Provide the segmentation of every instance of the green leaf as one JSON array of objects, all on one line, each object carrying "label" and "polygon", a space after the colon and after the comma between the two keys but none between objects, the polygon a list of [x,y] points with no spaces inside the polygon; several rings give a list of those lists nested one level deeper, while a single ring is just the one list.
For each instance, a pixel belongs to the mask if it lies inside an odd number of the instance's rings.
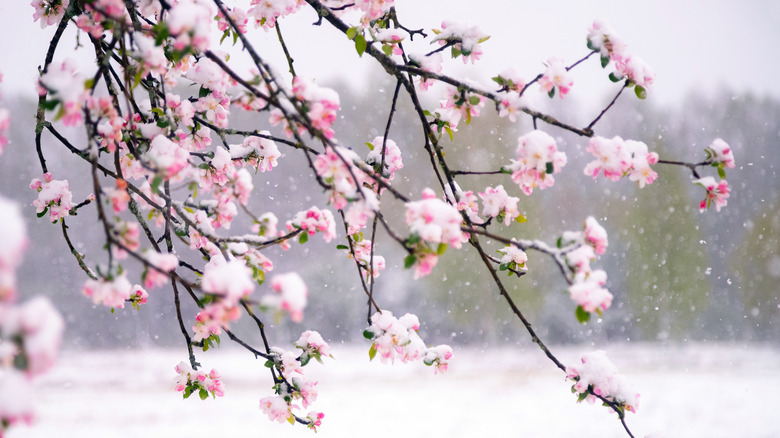
[{"label": "green leaf", "polygon": [[374,145],[371,143],[367,142],[365,143],[367,147],[368,147],[370,151],[373,151],[374,149]]},{"label": "green leaf", "polygon": [[441,255],[444,254],[447,248],[447,244],[445,243],[439,243],[438,247],[437,248],[437,255]]},{"label": "green leaf", "polygon": [[546,174],[551,174],[555,171],[554,170],[553,162],[547,162],[546,165]]},{"label": "green leaf", "polygon": [[369,356],[370,360],[373,360],[375,358],[377,351],[375,342],[371,347],[369,351]]},{"label": "green leaf", "polygon": [[407,269],[411,268],[416,262],[417,260],[416,256],[414,254],[410,254],[404,258],[404,268]]},{"label": "green leaf", "polygon": [[48,211],[48,207],[49,206],[45,207],[43,211],[39,213],[37,213],[37,217],[40,218],[46,215]]},{"label": "green leaf", "polygon": [[228,29],[226,29],[223,34],[221,38],[219,43],[222,44],[223,41],[229,36],[230,32],[230,30]]},{"label": "green leaf", "polygon": [[[445,124],[444,128],[445,130],[448,134],[451,141],[454,141],[453,132],[449,126]],[[471,114],[469,113],[468,113],[469,115]]]},{"label": "green leaf", "polygon": [[383,52],[389,57],[392,56],[393,51],[393,47],[390,45],[383,45],[382,48]]},{"label": "green leaf", "polygon": [[647,92],[645,88],[641,86],[637,85],[635,88],[635,92],[636,96],[640,99],[645,99],[647,96]]},{"label": "green leaf", "polygon": [[355,47],[358,54],[358,55],[362,57],[362,55],[365,51],[367,47],[367,43],[365,38],[362,34],[355,37]]},{"label": "green leaf", "polygon": [[189,398],[192,392],[192,387],[188,386],[184,389],[183,396],[184,400],[185,399]]},{"label": "green leaf", "polygon": [[151,189],[152,193],[156,193],[159,191],[159,187],[162,182],[162,178],[159,176],[155,176],[153,180],[151,185]]},{"label": "green leaf", "polygon": [[349,40],[354,40],[354,39],[357,35],[359,27],[352,27],[348,29],[347,28],[346,35]]},{"label": "green leaf", "polygon": [[110,310],[110,313],[113,314],[115,312],[115,308],[112,307]]},{"label": "green leaf", "polygon": [[583,324],[589,321],[591,316],[589,312],[586,312],[582,306],[578,306],[576,310],[576,316],[578,321]]},{"label": "green leaf", "polygon": [[274,362],[271,360],[267,360],[264,365],[265,367],[269,368],[273,368],[274,366]]},{"label": "green leaf", "polygon": [[586,39],[587,43],[587,48],[592,51],[596,51],[596,50],[595,46],[594,46],[589,38]]},{"label": "green leaf", "polygon": [[609,64],[610,60],[611,59],[607,56],[603,56],[602,54],[601,59],[601,64],[602,68],[604,68]]},{"label": "green leaf", "polygon": [[211,90],[205,87],[201,86],[199,90],[199,97],[202,98],[208,96],[211,92]]},{"label": "green leaf", "polygon": [[506,271],[508,268],[508,263],[502,263],[501,265],[500,263],[499,270],[502,271]]},{"label": "green leaf", "polygon": [[347,246],[342,244],[338,244],[336,248],[340,250],[347,250],[350,248]]},{"label": "green leaf", "polygon": [[480,100],[478,96],[470,96],[468,100],[471,105],[475,106],[479,104],[480,102]]},{"label": "green leaf", "polygon": [[164,112],[163,109],[155,107],[156,108],[152,108],[151,111],[152,112],[157,115],[161,117],[164,116]]},{"label": "green leaf", "polygon": [[204,399],[208,398],[208,391],[205,389],[201,388],[199,391],[199,396],[201,400],[206,400]]},{"label": "green leaf", "polygon": [[619,77],[613,72],[609,74],[609,80],[615,83],[619,82],[624,78],[620,77]]},{"label": "green leaf", "polygon": [[305,231],[300,234],[299,241],[300,244],[305,244],[308,240],[309,237],[307,231],[306,233]]},{"label": "green leaf", "polygon": [[555,94],[555,88],[553,88],[548,92],[548,96],[551,98],[553,98]]},{"label": "green leaf", "polygon": [[719,165],[718,168],[718,174],[721,179],[725,179],[726,177],[726,173],[724,167],[721,165]]},{"label": "green leaf", "polygon": [[363,335],[366,339],[370,340],[374,339],[375,335],[371,330],[367,329],[363,331]]},{"label": "green leaf", "polygon": [[60,102],[60,100],[56,99],[47,99],[43,104],[44,109],[48,110],[52,110],[55,109]]},{"label": "green leaf", "polygon": [[518,217],[514,219],[516,222],[520,223],[524,223],[528,222],[528,219],[523,215],[519,215]]},{"label": "green leaf", "polygon": [[287,421],[291,424],[294,425],[295,423],[295,419],[293,415],[291,415],[287,417]]}]

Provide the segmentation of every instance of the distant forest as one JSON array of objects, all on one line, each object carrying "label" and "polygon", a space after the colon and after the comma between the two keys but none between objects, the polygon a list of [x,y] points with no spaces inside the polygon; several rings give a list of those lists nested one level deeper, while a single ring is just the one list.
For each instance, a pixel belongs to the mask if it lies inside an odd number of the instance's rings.
[{"label": "distant forest", "polygon": [[[640,191],[631,181],[594,181],[582,171],[590,158],[584,153],[588,140],[540,123],[539,127],[553,136],[570,158],[554,187],[526,197],[506,176],[461,176],[462,189],[478,191],[502,183],[511,195],[521,197],[520,210],[529,220],[501,230],[506,237],[541,238],[552,244],[563,231],[580,229],[586,216],[595,215],[609,233],[609,251],[594,264],[608,273],[607,287],[616,298],[602,320],[580,325],[574,316],[575,306],[566,294],[566,285],[549,258],[529,251],[528,276],[506,280],[512,295],[545,339],[555,343],[620,341],[753,340],[780,339],[780,101],[722,92],[712,99],[691,94],[674,109],[626,98],[595,128],[598,135],[643,141],[664,159],[704,160],[703,149],[719,136],[732,146],[738,167],[727,172],[732,194],[721,213],[697,211],[704,192],[692,184],[688,169],[657,165],[658,181]],[[62,238],[61,227],[36,218],[29,181],[41,175],[33,143],[35,102],[15,99],[9,89],[3,97],[12,110],[11,143],[0,158],[0,193],[23,203],[31,240],[20,275],[20,295],[47,294],[67,316],[66,347],[77,348],[171,345],[182,344],[169,288],[150,291],[149,303],[138,312],[129,307],[112,312],[80,295],[84,277]],[[483,268],[467,251],[448,251],[430,276],[417,281],[403,267],[403,251],[390,239],[378,240],[378,253],[386,257],[389,268],[379,277],[375,292],[385,307],[396,313],[415,312],[423,323],[421,333],[428,342],[481,345],[527,343],[527,334],[491,286]],[[304,246],[295,243],[287,253],[274,249],[268,254],[279,272],[297,269],[309,285],[310,301],[302,325],[284,321],[272,344],[290,343],[305,329],[316,329],[329,341],[359,342],[368,311],[355,269],[343,251],[314,237]],[[447,158],[471,169],[497,170],[514,151],[518,136],[532,129],[530,119],[517,124],[499,118],[491,108],[484,108],[482,116],[461,127],[453,142],[445,141]],[[326,198],[313,183],[300,153],[280,145],[283,154],[275,171],[256,175],[252,211],[258,215],[273,210],[283,222],[300,209],[325,205]],[[366,144],[382,133],[389,103],[366,101],[343,84],[329,84],[341,94],[342,109],[335,130],[340,143],[366,156]],[[429,163],[422,149],[421,130],[412,114],[399,112],[389,135],[402,148],[405,167],[396,175],[399,190],[426,185],[440,191],[436,181],[419,181]],[[91,264],[105,262],[93,209],[85,208],[67,222],[77,246]],[[267,114],[235,117],[240,128],[266,128]],[[91,193],[85,179],[69,179],[75,202]],[[49,169],[56,175],[76,160],[63,151]],[[579,120],[576,111],[554,106],[547,109],[562,120]],[[196,308],[189,302],[184,312],[193,324]],[[405,231],[402,214],[392,224]],[[47,154],[58,145],[45,138]],[[394,84],[377,82],[390,93]],[[233,225],[237,230],[248,223],[240,220]],[[238,324],[237,332],[251,328]]]}]

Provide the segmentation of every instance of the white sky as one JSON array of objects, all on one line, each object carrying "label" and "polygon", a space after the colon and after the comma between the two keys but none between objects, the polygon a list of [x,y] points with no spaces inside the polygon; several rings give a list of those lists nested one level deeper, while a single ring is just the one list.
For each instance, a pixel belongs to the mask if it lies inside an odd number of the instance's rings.
[{"label": "white sky", "polygon": [[[676,102],[685,97],[686,91],[695,88],[706,93],[722,85],[737,91],[751,91],[760,95],[769,94],[780,99],[780,83],[777,79],[778,66],[777,45],[780,41],[780,2],[765,0],[726,1],[720,0],[589,1],[571,0],[548,1],[466,0],[396,0],[399,17],[409,27],[438,27],[444,18],[475,23],[493,37],[483,45],[486,54],[478,66],[484,73],[465,73],[471,76],[485,79],[510,65],[529,78],[542,70],[542,64],[549,56],[560,56],[568,63],[586,54],[585,37],[589,24],[596,18],[603,18],[622,35],[632,50],[655,69],[658,77],[649,98],[663,104]],[[1,0],[0,8],[0,69],[5,77],[2,87],[6,94],[27,90],[32,94],[36,68],[43,61],[48,40],[55,30],[51,27],[43,30],[32,22],[32,8],[27,0]],[[357,64],[355,51],[339,45],[345,40],[330,29],[318,32],[309,25],[314,19],[313,13],[308,11],[281,22],[300,75],[323,78],[338,75],[365,86],[361,68],[369,63],[364,60]],[[575,76],[575,91],[586,98],[594,85],[609,85],[604,76],[589,76],[586,69]],[[65,38],[56,58],[73,56],[74,36]],[[259,31],[256,40],[261,41],[276,35]],[[334,47],[341,55],[333,55]]]}]

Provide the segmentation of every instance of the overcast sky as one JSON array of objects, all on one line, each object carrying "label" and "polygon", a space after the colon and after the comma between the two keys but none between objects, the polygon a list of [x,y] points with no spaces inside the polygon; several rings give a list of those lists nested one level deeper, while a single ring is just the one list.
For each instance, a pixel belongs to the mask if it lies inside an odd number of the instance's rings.
[{"label": "overcast sky", "polygon": [[[396,0],[399,17],[409,27],[437,28],[443,19],[467,21],[477,25],[493,37],[483,45],[485,54],[478,66],[461,73],[482,80],[511,65],[528,78],[543,70],[542,63],[550,56],[562,57],[568,64],[586,54],[585,41],[588,26],[596,18],[603,18],[622,35],[632,50],[655,69],[658,77],[649,98],[663,104],[679,101],[687,91],[695,88],[705,93],[724,85],[738,92],[746,91],[780,97],[778,45],[780,41],[780,2],[769,0],[726,1],[718,0],[591,1],[571,0],[552,1],[462,0]],[[2,86],[6,96],[22,90],[33,93],[37,66],[42,62],[53,28],[41,29],[32,19],[33,9],[27,0],[3,0],[0,5],[0,69],[6,77]],[[359,84],[365,84],[364,70],[370,62],[357,59],[355,52],[341,47],[344,37],[329,29],[318,32],[309,25],[315,17],[310,10],[281,22],[301,75],[317,78],[339,75]],[[593,79],[587,69],[575,76],[575,91],[587,98]],[[72,33],[64,41],[55,58],[73,56],[75,39]],[[261,45],[276,34],[260,30],[254,38]],[[449,72],[462,68],[457,61]],[[599,84],[607,84],[602,77],[597,77]]]}]

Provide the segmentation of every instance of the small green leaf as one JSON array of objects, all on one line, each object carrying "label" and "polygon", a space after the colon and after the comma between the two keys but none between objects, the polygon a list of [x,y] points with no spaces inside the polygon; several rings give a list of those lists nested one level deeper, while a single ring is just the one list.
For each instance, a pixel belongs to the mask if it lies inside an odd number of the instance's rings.
[{"label": "small green leaf", "polygon": [[635,92],[636,96],[640,99],[645,99],[647,96],[647,92],[645,88],[641,86],[637,85],[635,88]]},{"label": "small green leaf", "polygon": [[355,27],[350,27],[352,28],[347,29],[346,34],[349,40],[355,40],[353,39],[357,36],[358,30],[360,28]]},{"label": "small green leaf", "polygon": [[375,358],[377,351],[375,342],[371,347],[369,351],[369,356],[370,360],[373,360]]},{"label": "small green leaf", "polygon": [[607,56],[603,56],[602,54],[601,59],[601,64],[602,68],[604,68],[609,64],[610,60],[611,59]]},{"label": "small green leaf", "polygon": [[551,98],[553,98],[555,94],[555,88],[553,88],[548,92],[548,96]]},{"label": "small green leaf", "polygon": [[152,182],[151,187],[152,193],[156,193],[159,191],[159,187],[162,182],[162,178],[159,176],[155,176]]},{"label": "small green leaf", "polygon": [[619,77],[613,72],[609,74],[609,80],[615,83],[619,82],[624,78],[620,77]]},{"label": "small green leaf", "polygon": [[393,53],[393,47],[390,45],[384,45],[383,44],[382,49],[386,56],[390,57]]},{"label": "small green leaf", "polygon": [[336,248],[340,250],[347,250],[350,248],[347,246],[342,244],[338,244]]},{"label": "small green leaf", "polygon": [[230,30],[228,29],[226,29],[223,34],[221,38],[219,43],[222,44],[223,41],[229,36],[230,32]]},{"label": "small green leaf", "polygon": [[414,254],[410,254],[404,258],[404,268],[407,269],[411,268],[416,262],[417,260],[416,256]]},{"label": "small green leaf", "polygon": [[306,233],[305,231],[300,234],[299,241],[300,244],[305,244],[308,240],[309,237],[307,231]]},{"label": "small green leaf", "polygon": [[45,207],[43,211],[39,213],[37,213],[37,217],[40,218],[46,215],[48,211],[48,207],[49,206]]},{"label": "small green leaf", "polygon": [[[451,129],[448,125],[445,125],[444,128],[445,130],[448,134],[451,141],[454,141],[453,131]],[[471,114],[469,113],[468,113],[469,115]]]},{"label": "small green leaf", "polygon": [[444,254],[447,248],[447,244],[445,243],[439,243],[438,247],[437,248],[437,255],[441,255]]},{"label": "small green leaf", "polygon": [[367,329],[363,331],[363,335],[366,339],[370,340],[374,339],[375,335],[374,334],[371,330]]},{"label": "small green leaf", "polygon": [[115,308],[112,307],[110,310],[110,313],[113,314],[115,312]]},{"label": "small green leaf", "polygon": [[470,96],[468,100],[471,105],[475,106],[479,104],[480,102],[480,100],[478,96]]},{"label": "small green leaf", "polygon": [[551,174],[555,171],[554,170],[553,162],[547,162],[546,165],[546,172],[547,174]]},{"label": "small green leaf", "polygon": [[725,179],[726,177],[726,173],[724,168],[721,164],[719,167],[718,165],[718,174],[721,179]]},{"label": "small green leaf", "polygon": [[506,271],[508,268],[508,263],[502,263],[501,265],[500,263],[499,270],[502,271]]},{"label": "small green leaf", "polygon": [[587,38],[587,48],[592,51],[596,51],[597,50],[589,38]]},{"label": "small green leaf", "polygon": [[60,100],[56,99],[48,99],[43,103],[43,107],[47,110],[51,110],[55,109],[60,102]]},{"label": "small green leaf", "polygon": [[199,90],[199,97],[202,98],[208,96],[211,92],[211,90],[205,87],[201,86]]},{"label": "small green leaf", "polygon": [[199,391],[199,396],[201,400],[206,400],[204,399],[208,398],[208,391],[205,389],[201,388]]},{"label": "small green leaf", "polygon": [[514,219],[516,222],[520,223],[524,223],[528,222],[528,219],[523,215],[519,215],[518,217]]},{"label": "small green leaf", "polygon": [[192,387],[188,386],[184,389],[183,396],[184,400],[185,399],[189,398],[192,392]]},{"label": "small green leaf", "polygon": [[287,417],[287,421],[291,424],[294,425],[295,423],[295,419],[293,415],[291,415]]},{"label": "small green leaf", "polygon": [[365,51],[367,47],[367,43],[365,38],[362,34],[355,37],[355,47],[358,54],[358,55],[362,57],[362,55]]},{"label": "small green leaf", "polygon": [[578,321],[583,324],[589,321],[591,315],[588,311],[587,313],[582,306],[578,306],[576,310],[576,316]]},{"label": "small green leaf", "polygon": [[374,149],[374,145],[371,143],[367,142],[365,143],[367,147],[368,147],[370,151],[373,151]]}]

